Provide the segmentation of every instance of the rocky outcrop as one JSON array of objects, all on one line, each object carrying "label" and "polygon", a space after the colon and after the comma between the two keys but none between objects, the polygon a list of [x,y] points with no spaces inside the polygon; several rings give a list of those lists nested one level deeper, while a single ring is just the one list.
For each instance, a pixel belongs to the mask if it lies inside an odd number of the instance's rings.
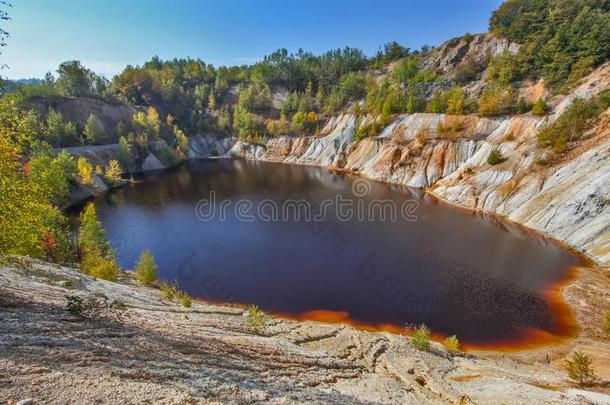
[{"label": "rocky outcrop", "polygon": [[504,38],[499,37],[491,33],[483,33],[474,35],[458,37],[448,41],[432,51],[430,55],[423,59],[423,66],[429,69],[445,73],[454,72],[458,65],[465,62],[472,62],[481,64],[485,64],[489,58],[507,51],[514,54],[519,50],[519,45],[511,42]]},{"label": "rocky outcrop", "polygon": [[[309,403],[331,404],[346,403],[404,404],[533,403],[560,404],[605,403],[610,400],[605,394],[571,388],[560,363],[573,348],[525,357],[508,354],[500,357],[481,353],[449,355],[441,345],[433,342],[430,352],[417,351],[403,335],[361,331],[346,325],[299,322],[270,317],[257,333],[248,329],[244,309],[195,302],[189,309],[162,298],[158,290],[137,284],[126,274],[116,283],[93,279],[77,270],[20,258],[9,258],[0,269],[0,402],[8,404],[31,398],[34,403],[62,404],[79,402],[104,403]],[[67,296],[75,296],[96,304],[80,316],[66,311]],[[598,355],[594,365],[601,378],[609,378],[602,364],[608,358]]]},{"label": "rocky outcrop", "polygon": [[[350,171],[372,179],[425,189],[450,203],[488,213],[498,214],[563,242],[586,255],[603,267],[610,266],[610,149],[610,131],[607,118],[602,120],[578,147],[558,160],[553,160],[551,152],[537,146],[536,136],[540,129],[557,118],[574,99],[592,97],[610,86],[610,63],[599,68],[569,95],[555,101],[556,112],[546,117],[537,117],[530,114],[496,118],[419,113],[399,116],[377,136],[357,142],[353,138],[359,122],[354,115],[345,114],[330,118],[320,137],[278,138],[272,140],[265,146],[239,143],[231,151],[236,155],[249,158],[322,166]],[[487,161],[492,150],[499,150],[504,160],[499,164],[491,165]]]},{"label": "rocky outcrop", "polygon": [[132,117],[136,112],[145,110],[145,107],[133,106],[115,102],[111,103],[97,98],[80,97],[76,98],[58,98],[51,102],[33,102],[32,107],[41,114],[46,114],[48,108],[52,108],[61,113],[65,120],[77,123],[80,127],[84,126],[90,114],[95,115],[101,131],[107,134],[111,134],[115,133],[117,126],[120,122],[127,125],[131,121]]}]

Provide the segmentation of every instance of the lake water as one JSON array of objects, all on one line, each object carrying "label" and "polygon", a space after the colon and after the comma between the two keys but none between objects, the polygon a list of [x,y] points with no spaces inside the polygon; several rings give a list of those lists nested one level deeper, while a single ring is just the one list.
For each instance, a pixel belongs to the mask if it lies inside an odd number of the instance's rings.
[{"label": "lake water", "polygon": [[420,191],[366,180],[350,175],[336,174],[322,168],[237,160],[219,159],[192,162],[178,169],[143,176],[139,181],[97,199],[98,212],[121,266],[132,269],[144,247],[150,249],[157,260],[160,278],[177,281],[191,295],[213,301],[258,305],[266,311],[298,317],[315,318],[328,313],[351,322],[374,326],[389,325],[400,328],[407,324],[427,324],[433,331],[447,335],[456,334],[462,342],[487,345],[523,339],[534,331],[543,335],[561,336],[572,332],[573,327],[557,312],[557,303],[548,302],[549,290],[563,280],[580,260],[555,244],[495,219],[450,206]]}]

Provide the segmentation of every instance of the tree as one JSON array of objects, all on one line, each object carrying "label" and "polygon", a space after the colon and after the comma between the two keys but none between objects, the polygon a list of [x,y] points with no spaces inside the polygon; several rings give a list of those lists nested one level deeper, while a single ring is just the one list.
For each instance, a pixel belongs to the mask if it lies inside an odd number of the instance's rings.
[{"label": "tree", "polygon": [[80,222],[78,238],[79,248],[82,250],[90,249],[95,250],[101,255],[105,256],[110,254],[111,252],[109,243],[106,238],[106,233],[97,217],[96,208],[93,203],[88,203],[80,216]]},{"label": "tree", "polygon": [[120,164],[126,171],[130,173],[134,170],[135,162],[135,158],[134,154],[130,145],[125,137],[120,137],[119,140],[117,150],[117,156]]},{"label": "tree", "polygon": [[99,144],[103,143],[104,139],[104,134],[100,128],[95,115],[90,114],[87,120],[83,131],[85,139],[88,144]]},{"label": "tree", "polygon": [[59,65],[57,72],[58,72],[58,77],[56,85],[60,92],[62,94],[69,97],[77,97],[90,95],[93,84],[93,74],[90,70],[83,67],[79,61],[74,60],[65,62]]},{"label": "tree", "polygon": [[463,114],[464,110],[465,98],[465,93],[461,87],[455,87],[449,91],[447,97],[447,114]]},{"label": "tree", "polygon": [[80,177],[83,184],[89,185],[93,185],[93,167],[88,161],[85,157],[80,157],[77,162],[77,166],[78,174]]},{"label": "tree", "polygon": [[113,253],[107,240],[105,231],[102,226],[97,217],[95,206],[93,203],[89,203],[80,216],[80,222],[78,240],[81,262],[81,269],[89,275],[107,280],[114,281],[118,275],[119,268]]},{"label": "tree", "polygon": [[157,265],[154,258],[149,250],[145,249],[141,254],[135,270],[135,274],[136,278],[140,283],[145,284],[152,284],[157,278]]},{"label": "tree", "polygon": [[515,94],[512,88],[513,87],[494,84],[487,87],[482,93],[479,102],[479,113],[483,116],[496,116],[511,113],[515,104]]},{"label": "tree", "polygon": [[[48,259],[61,259],[66,258],[70,255],[69,233],[67,229],[67,222],[59,210],[49,204],[39,191],[31,176],[27,176],[23,171],[14,147],[9,144],[6,140],[0,137],[0,191],[0,230],[0,254],[6,254],[29,255],[35,257],[45,258],[43,254],[52,252],[54,256]],[[56,243],[45,245],[45,238],[52,235]]]},{"label": "tree", "polygon": [[35,156],[30,159],[29,164],[30,177],[35,186],[36,191],[40,194],[40,199],[55,205],[59,205],[66,200],[69,194],[69,182],[67,176],[67,167],[64,166],[66,158],[62,156],[63,162],[58,160],[58,158],[53,159],[50,155],[45,154],[43,155]]},{"label": "tree", "polygon": [[122,170],[120,165],[118,161],[113,159],[111,160],[106,168],[104,175],[105,179],[112,185],[116,185],[120,183],[122,179],[121,174],[122,176]]},{"label": "tree", "polygon": [[176,138],[176,142],[175,151],[176,155],[182,160],[188,159],[189,149],[189,144],[188,139],[184,132],[176,126],[172,129],[174,130],[174,134]]},{"label": "tree", "polygon": [[579,352],[574,352],[572,360],[565,360],[565,367],[568,372],[569,377],[574,380],[580,385],[585,386],[589,386],[594,384],[597,378],[591,366],[592,362],[592,358]]}]

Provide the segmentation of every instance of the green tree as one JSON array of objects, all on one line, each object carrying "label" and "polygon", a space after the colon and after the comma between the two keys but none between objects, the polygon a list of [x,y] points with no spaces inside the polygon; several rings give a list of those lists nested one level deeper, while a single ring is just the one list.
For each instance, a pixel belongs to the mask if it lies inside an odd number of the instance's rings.
[{"label": "green tree", "polygon": [[13,146],[8,143],[6,139],[0,138],[0,194],[0,255],[10,254],[25,255],[53,260],[59,260],[67,258],[70,253],[69,233],[67,227],[67,222],[59,210],[51,205],[43,195],[32,177],[25,174]]},{"label": "green tree", "polygon": [[111,254],[110,245],[106,238],[106,233],[97,217],[96,208],[93,203],[88,203],[80,216],[80,222],[78,238],[79,248],[82,250],[89,250],[94,251],[101,256],[107,256]]},{"label": "green tree", "polygon": [[532,109],[532,113],[535,115],[541,116],[545,114],[547,109],[547,108],[546,104],[542,98],[541,98],[533,105]]},{"label": "green tree", "polygon": [[454,87],[448,92],[447,97],[447,114],[463,114],[465,105],[465,95],[464,90],[460,87]]},{"label": "green tree", "polygon": [[65,201],[69,194],[69,182],[67,176],[66,169],[63,165],[65,158],[61,161],[57,158],[53,159],[50,155],[44,154],[38,156],[32,157],[29,162],[30,170],[30,177],[35,186],[36,190],[40,195],[40,199],[50,202],[51,204],[58,205]]},{"label": "green tree", "polygon": [[136,278],[140,283],[145,284],[152,284],[157,278],[157,265],[153,256],[149,250],[145,249],[141,254],[135,270],[135,274]]},{"label": "green tree", "polygon": [[69,97],[77,97],[89,95],[91,94],[93,86],[94,75],[90,70],[83,67],[79,61],[74,60],[65,62],[59,65],[57,72],[58,72],[58,77],[56,85],[62,94]]},{"label": "green tree", "polygon": [[125,137],[120,137],[119,140],[117,150],[117,156],[120,163],[123,168],[129,173],[133,172],[135,165],[135,158],[134,154],[130,145]]},{"label": "green tree", "polygon": [[585,386],[589,386],[594,384],[597,378],[591,366],[593,361],[591,357],[575,351],[571,360],[565,360],[565,367],[568,372],[569,377],[574,380],[580,385]]},{"label": "green tree", "polygon": [[490,153],[487,160],[487,163],[491,165],[496,165],[501,163],[505,161],[506,160],[498,149],[493,149]]},{"label": "green tree", "polygon": [[85,139],[88,144],[99,144],[103,143],[104,139],[104,134],[99,125],[96,116],[92,114],[90,114],[87,120],[83,131]]}]

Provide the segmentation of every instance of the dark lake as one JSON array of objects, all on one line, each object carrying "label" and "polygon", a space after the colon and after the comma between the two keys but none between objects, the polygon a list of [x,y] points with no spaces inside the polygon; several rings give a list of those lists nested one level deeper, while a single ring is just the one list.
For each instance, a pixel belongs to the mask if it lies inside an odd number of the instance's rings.
[{"label": "dark lake", "polygon": [[[130,270],[144,248],[150,249],[157,260],[160,278],[177,281],[191,295],[214,301],[258,305],[266,311],[298,317],[311,311],[325,310],[349,314],[349,321],[375,326],[425,323],[436,333],[458,336],[462,342],[487,345],[523,340],[535,331],[538,335],[563,336],[573,331],[567,320],[558,314],[557,303],[549,300],[549,290],[567,277],[571,266],[581,263],[579,259],[557,245],[501,221],[447,205],[420,191],[366,180],[350,175],[337,174],[321,168],[237,160],[219,159],[192,162],[176,170],[149,174],[140,178],[139,182],[114,191],[96,200],[98,212],[121,265]],[[353,217],[346,216],[346,207],[351,202]],[[310,212],[301,203],[305,200],[311,203]],[[391,206],[396,207],[396,218],[391,218]]]}]

